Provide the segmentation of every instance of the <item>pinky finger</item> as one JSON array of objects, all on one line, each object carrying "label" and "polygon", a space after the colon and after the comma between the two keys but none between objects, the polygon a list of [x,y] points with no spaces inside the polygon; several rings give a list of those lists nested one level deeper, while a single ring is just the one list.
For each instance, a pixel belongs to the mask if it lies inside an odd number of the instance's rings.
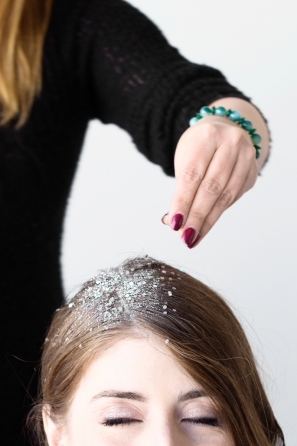
[{"label": "pinky finger", "polygon": [[233,204],[241,198],[244,194],[246,192],[253,187],[257,180],[258,176],[258,169],[254,167],[254,168],[251,169],[248,174],[246,180],[240,189],[235,198],[232,204]]}]

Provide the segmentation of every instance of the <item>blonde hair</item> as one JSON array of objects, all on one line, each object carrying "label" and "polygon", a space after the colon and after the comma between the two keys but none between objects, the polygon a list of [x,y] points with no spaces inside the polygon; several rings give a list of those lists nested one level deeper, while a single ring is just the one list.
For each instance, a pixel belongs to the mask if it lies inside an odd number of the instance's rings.
[{"label": "blonde hair", "polygon": [[0,125],[4,125],[15,119],[15,127],[20,127],[26,122],[35,97],[40,93],[42,84],[42,60],[44,40],[50,17],[52,0],[0,0]]},{"label": "blonde hair", "polygon": [[[174,357],[189,374],[200,383],[217,407],[237,446],[268,446],[283,445],[283,434],[275,418],[261,382],[250,346],[241,326],[229,307],[223,299],[205,285],[192,277],[172,267],[150,258],[134,258],[113,269],[111,274],[107,274],[108,288],[104,283],[98,292],[98,288],[101,279],[97,277],[87,282],[71,302],[65,305],[55,314],[45,342],[41,364],[40,395],[38,403],[31,413],[31,422],[36,433],[38,445],[48,445],[42,423],[42,409],[50,406],[50,415],[53,420],[63,424],[68,412],[71,401],[80,380],[94,357],[103,347],[123,336],[135,336],[135,330],[149,332],[161,339],[169,339],[168,348]],[[119,296],[124,295],[127,299],[127,292],[122,294],[125,283],[131,285],[134,294],[129,294],[130,309],[125,314]],[[157,301],[167,300],[161,304],[161,312],[152,302],[152,293],[157,293]],[[144,273],[144,278],[137,292],[137,276]],[[162,279],[163,287],[157,290],[154,280]],[[124,271],[125,276],[117,277],[117,271]],[[114,329],[110,322],[117,317]]]}]

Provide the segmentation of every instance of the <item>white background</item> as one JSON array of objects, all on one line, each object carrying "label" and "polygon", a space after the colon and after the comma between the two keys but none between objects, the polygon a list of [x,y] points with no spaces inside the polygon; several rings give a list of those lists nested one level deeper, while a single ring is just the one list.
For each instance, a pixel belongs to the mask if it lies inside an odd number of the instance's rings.
[{"label": "white background", "polygon": [[167,211],[175,180],[165,176],[159,167],[148,162],[134,147],[129,135],[112,125],[106,127],[96,121],[90,124],[66,219],[62,259],[65,290],[67,294],[101,268],[115,265],[130,255],[144,253],[185,268],[189,272],[217,290],[235,307],[253,346],[265,384],[276,415],[285,433],[288,446],[297,445],[297,353],[297,267],[296,263],[297,247],[297,155],[296,138],[297,116],[297,12],[294,0],[253,0],[246,2],[235,0],[214,0],[210,1],[188,0],[131,0],[131,3],[147,14],[163,31],[171,44],[176,46],[189,60],[219,68],[231,82],[253,99],[268,119],[273,139],[272,157],[253,190],[249,192],[224,215],[199,247],[191,251],[184,247],[175,233],[160,223],[161,216]]}]

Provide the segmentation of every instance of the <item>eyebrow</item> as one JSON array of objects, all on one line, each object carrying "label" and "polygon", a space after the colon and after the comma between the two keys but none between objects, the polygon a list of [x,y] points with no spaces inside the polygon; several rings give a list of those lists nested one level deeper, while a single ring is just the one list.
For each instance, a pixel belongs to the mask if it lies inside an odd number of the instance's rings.
[{"label": "eyebrow", "polygon": [[[107,390],[109,391],[104,391],[98,394],[91,398],[90,402],[96,401],[101,398],[114,398],[127,399],[142,402],[147,402],[147,399],[142,395],[138,393],[134,392],[126,392],[115,390]],[[199,398],[206,396],[206,394],[201,390],[192,390],[188,392],[179,396],[178,402],[183,402]]]},{"label": "eyebrow", "polygon": [[188,392],[179,396],[178,401],[180,402],[184,402],[190,400],[191,400],[199,398],[207,396],[203,390],[192,390]]},{"label": "eyebrow", "polygon": [[146,402],[147,400],[144,396],[138,393],[134,392],[126,392],[114,390],[110,390],[108,391],[104,391],[96,395],[92,398],[90,402],[92,402],[101,398],[115,398],[128,399],[141,402]]}]

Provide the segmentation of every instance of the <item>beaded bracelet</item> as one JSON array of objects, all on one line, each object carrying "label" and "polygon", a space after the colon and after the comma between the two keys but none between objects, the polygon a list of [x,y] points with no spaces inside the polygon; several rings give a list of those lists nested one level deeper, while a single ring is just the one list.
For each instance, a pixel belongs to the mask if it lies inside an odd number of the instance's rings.
[{"label": "beaded bracelet", "polygon": [[236,123],[249,133],[251,137],[253,145],[256,151],[256,159],[260,158],[260,152],[261,147],[258,145],[262,140],[260,135],[256,133],[256,129],[254,129],[252,123],[244,118],[242,118],[239,112],[235,110],[230,110],[232,109],[226,110],[223,106],[218,107],[214,107],[210,108],[210,107],[205,106],[200,109],[199,113],[189,121],[189,125],[192,126],[204,117],[211,115],[215,115],[221,117],[225,117]]}]

